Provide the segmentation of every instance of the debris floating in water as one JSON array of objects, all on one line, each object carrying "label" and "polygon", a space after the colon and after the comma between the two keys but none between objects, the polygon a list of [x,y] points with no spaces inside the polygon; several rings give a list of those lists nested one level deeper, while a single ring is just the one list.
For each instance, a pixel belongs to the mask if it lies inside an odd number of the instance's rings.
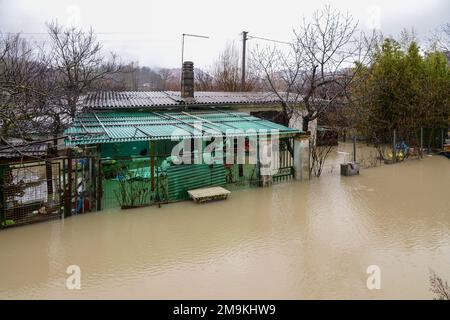
[{"label": "debris floating in water", "polygon": [[222,200],[226,199],[231,192],[228,190],[222,187],[209,187],[207,188],[203,188],[191,190],[188,191],[189,196],[196,202],[199,203],[203,203],[209,201],[218,200]]}]

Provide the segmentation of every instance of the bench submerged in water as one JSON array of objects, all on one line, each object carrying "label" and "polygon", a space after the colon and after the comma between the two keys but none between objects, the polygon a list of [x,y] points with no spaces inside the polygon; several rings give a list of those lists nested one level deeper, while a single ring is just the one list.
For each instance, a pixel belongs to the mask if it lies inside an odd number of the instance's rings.
[{"label": "bench submerged in water", "polygon": [[203,188],[191,190],[187,191],[191,199],[198,203],[203,203],[209,201],[219,200],[223,200],[226,199],[231,192],[221,187],[211,187],[207,188]]}]

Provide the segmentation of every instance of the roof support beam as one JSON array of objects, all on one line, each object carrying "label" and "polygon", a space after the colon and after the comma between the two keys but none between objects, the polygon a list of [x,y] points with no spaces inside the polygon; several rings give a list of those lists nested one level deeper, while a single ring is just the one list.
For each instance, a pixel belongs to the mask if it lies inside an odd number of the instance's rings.
[{"label": "roof support beam", "polygon": [[[217,109],[213,106],[209,107],[211,108],[218,112],[231,115],[231,116],[236,117],[244,121],[252,122],[259,121],[265,121],[262,119],[256,118],[259,120],[250,120],[235,114],[236,113],[232,112],[227,113],[218,109]],[[264,126],[270,128],[271,130],[274,129],[274,128],[270,126],[263,123]]]},{"label": "roof support beam", "polygon": [[[199,129],[196,126],[188,122],[182,120],[173,116],[166,114],[160,114],[156,112],[151,112],[159,116],[172,119],[178,121],[195,129]],[[202,128],[202,133],[206,133],[205,132]]]},{"label": "roof support beam", "polygon": [[103,129],[109,138],[112,139],[111,135],[109,133],[106,128],[103,124],[98,117],[95,112],[92,112],[96,119]]},{"label": "roof support beam", "polygon": [[[207,120],[202,118],[189,113],[184,111],[182,111],[182,113],[191,117],[198,119],[207,123],[211,125],[213,125],[217,127],[219,127],[218,125]],[[224,121],[219,123],[224,123],[226,125],[231,127],[235,129],[239,129],[238,128],[229,124],[228,124]]]},{"label": "roof support beam", "polygon": [[[133,127],[137,130],[136,131],[139,131],[145,135],[150,138],[151,138],[155,137],[151,135],[139,128],[140,127],[135,126]],[[136,132],[135,132],[134,136],[136,136]]]},{"label": "roof support beam", "polygon": [[88,134],[92,133],[86,128],[81,119],[79,119],[79,121],[81,125],[86,132]]}]

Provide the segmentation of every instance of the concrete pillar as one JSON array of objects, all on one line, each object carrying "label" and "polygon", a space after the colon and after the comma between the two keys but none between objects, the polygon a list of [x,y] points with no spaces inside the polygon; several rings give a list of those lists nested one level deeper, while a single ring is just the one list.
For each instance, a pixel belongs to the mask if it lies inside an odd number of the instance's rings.
[{"label": "concrete pillar", "polygon": [[261,186],[266,187],[271,185],[273,181],[272,176],[272,154],[273,156],[271,140],[261,139],[259,141],[259,159],[260,163],[259,166],[261,181]]},{"label": "concrete pillar", "polygon": [[294,138],[294,146],[293,165],[295,172],[295,179],[300,180],[305,180],[305,170],[308,171],[307,166],[309,165],[308,162],[309,151],[308,150],[308,139]]},{"label": "concrete pillar", "polygon": [[300,180],[302,180],[303,176],[302,163],[301,155],[302,143],[300,139],[294,139],[294,147],[293,164],[295,171],[295,179]]}]

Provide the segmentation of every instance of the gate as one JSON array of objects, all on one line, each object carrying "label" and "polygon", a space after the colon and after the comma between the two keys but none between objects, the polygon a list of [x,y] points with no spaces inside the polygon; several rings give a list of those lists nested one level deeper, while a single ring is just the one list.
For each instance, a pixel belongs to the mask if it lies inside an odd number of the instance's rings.
[{"label": "gate", "polygon": [[273,167],[274,174],[272,178],[274,183],[283,182],[293,179],[295,172],[293,162],[294,164],[293,157],[289,149],[290,145],[293,149],[293,138],[286,139],[279,139],[279,153],[277,159],[279,161],[275,161],[275,167]]},{"label": "gate", "polygon": [[97,157],[93,156],[78,156],[72,157],[72,154],[69,152],[68,156],[63,159],[63,164],[62,176],[64,188],[64,215],[67,216],[86,213],[87,212],[97,211],[100,207],[101,195],[101,177],[99,168],[101,164]]}]

